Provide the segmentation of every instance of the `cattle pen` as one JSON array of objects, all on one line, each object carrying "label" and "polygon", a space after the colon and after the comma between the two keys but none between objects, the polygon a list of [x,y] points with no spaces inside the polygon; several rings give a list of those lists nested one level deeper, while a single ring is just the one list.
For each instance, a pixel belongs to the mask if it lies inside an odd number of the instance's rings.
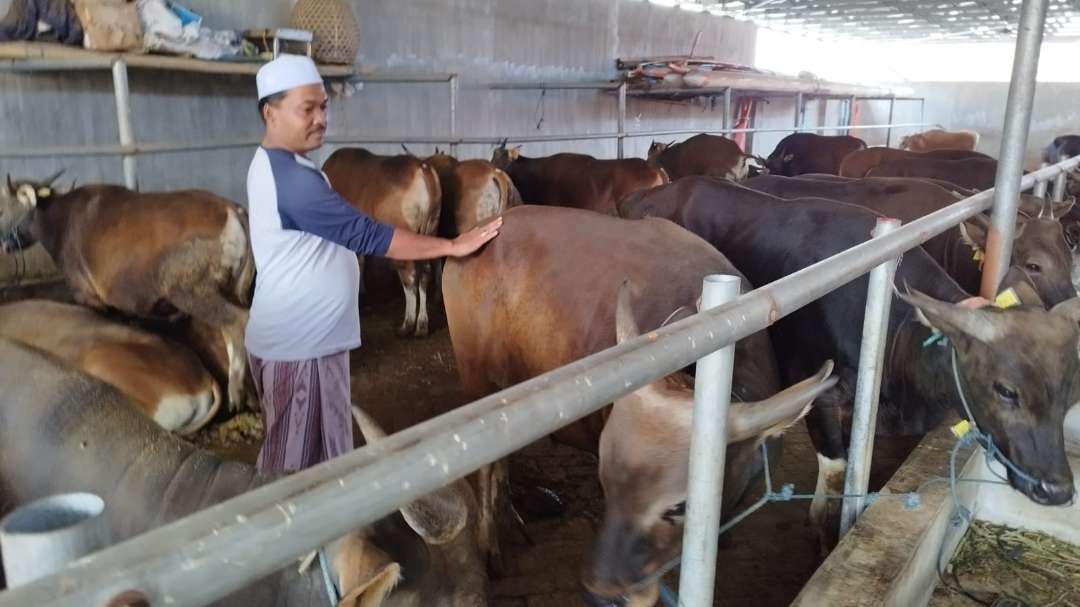
[{"label": "cattle pen", "polygon": [[[686,520],[681,557],[667,562],[654,578],[679,568],[678,595],[663,587],[660,600],[668,607],[713,606],[719,535],[743,519],[741,515],[721,526],[721,503],[735,344],[861,277],[869,274],[846,483],[842,494],[829,496],[842,502],[841,543],[793,603],[799,605],[926,604],[939,581],[939,570],[976,516],[953,521],[954,508],[971,512],[979,501],[1001,503],[983,518],[997,524],[1016,524],[1019,517],[1042,515],[1007,488],[979,489],[1001,473],[975,437],[934,433],[916,451],[909,468],[881,492],[872,492],[869,478],[891,300],[905,285],[894,285],[894,272],[904,254],[981,213],[992,211],[980,293],[992,302],[1010,267],[1021,191],[1064,203],[1067,177],[1080,169],[1080,154],[1024,172],[1040,54],[1050,0],[1024,0],[1019,7],[1014,58],[994,187],[961,197],[947,207],[907,223],[882,217],[866,242],[740,295],[737,276],[705,276],[699,312],[457,408],[330,460],[73,561],[60,572],[0,592],[0,607],[83,605],[196,606],[210,604],[324,546],[352,530],[374,524],[403,506],[516,452],[654,381],[697,364]],[[446,85],[445,134],[398,136],[330,135],[328,145],[446,144],[452,153],[473,144],[615,141],[617,158],[625,158],[627,140],[704,133],[725,134],[884,131],[887,147],[895,129],[926,127],[924,96],[890,90],[774,90],[721,86],[696,92],[724,104],[719,128],[629,129],[627,99],[651,96],[621,83],[592,81],[488,82],[481,88],[491,91],[589,90],[614,96],[617,125],[615,131],[507,136],[463,134],[459,118],[459,74],[370,75],[343,68],[324,71],[326,77],[346,83]],[[135,157],[254,147],[259,139],[243,138],[198,142],[135,142],[127,80],[128,66],[182,71],[194,65],[165,67],[121,54],[88,59],[75,53],[62,59],[0,53],[0,71],[112,70],[120,144],[57,146],[0,151],[0,158],[119,157],[125,185],[135,189],[139,182]],[[732,100],[741,90],[795,101],[793,126],[736,126]],[[867,570],[842,559],[875,558],[887,550],[867,537],[886,534],[900,510],[925,510],[900,528],[914,537],[903,558]],[[806,100],[841,100],[839,123],[816,127],[805,124]],[[888,101],[888,121],[856,125],[854,106],[859,99]],[[919,119],[893,123],[896,102],[918,102]],[[773,490],[766,456],[766,492],[759,503],[811,497]],[[1044,526],[1052,530],[1075,526],[1072,507]],[[1071,450],[1080,442],[1075,416],[1067,423],[1066,440]],[[816,397],[834,384],[826,381],[791,398]],[[953,458],[946,482],[939,482],[945,454]],[[779,3],[757,2],[752,10]]]}]

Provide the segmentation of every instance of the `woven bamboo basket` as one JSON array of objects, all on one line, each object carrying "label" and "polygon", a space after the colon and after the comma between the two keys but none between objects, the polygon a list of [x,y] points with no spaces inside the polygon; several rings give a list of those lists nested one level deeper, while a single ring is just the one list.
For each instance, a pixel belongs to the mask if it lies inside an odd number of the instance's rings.
[{"label": "woven bamboo basket", "polygon": [[359,26],[347,0],[299,0],[293,10],[290,20],[290,27],[313,31],[313,57],[318,63],[339,64],[354,64],[358,52],[360,40]]}]

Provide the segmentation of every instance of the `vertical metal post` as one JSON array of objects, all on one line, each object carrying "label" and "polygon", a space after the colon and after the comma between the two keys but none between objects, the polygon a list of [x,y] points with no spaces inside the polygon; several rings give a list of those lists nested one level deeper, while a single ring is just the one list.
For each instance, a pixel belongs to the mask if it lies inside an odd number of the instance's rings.
[{"label": "vertical metal post", "polygon": [[985,260],[980,293],[985,298],[993,300],[997,293],[997,289],[1010,264],[1020,190],[1020,183],[1035,91],[1035,83],[1045,20],[1049,0],[1024,0],[1021,10],[1011,81],[1006,109],[1001,149],[997,169],[991,229],[988,234]]},{"label": "vertical metal post", "polygon": [[746,133],[745,146],[744,152],[752,155],[755,138],[755,133],[752,129],[756,129],[758,104],[756,100],[751,99],[748,121],[748,127],[750,131]]},{"label": "vertical metal post", "polygon": [[[135,142],[131,119],[130,96],[127,66],[126,62],[122,59],[114,61],[112,67],[114,90],[117,112],[119,138],[121,146],[133,146]],[[134,190],[137,186],[137,178],[136,155],[128,153],[122,157],[124,181],[126,187]]]},{"label": "vertical metal post", "polygon": [[[1065,171],[1055,177],[1052,193],[1052,202],[1060,202],[1064,201],[1066,190],[1068,175]],[[1044,181],[1043,186],[1045,190],[1046,185]]]},{"label": "vertical metal post", "polygon": [[[1032,194],[1040,198],[1045,198],[1047,194],[1047,190],[1048,184],[1046,181],[1039,181],[1033,186]],[[1042,162],[1039,168],[1046,168],[1050,164],[1046,162]]]},{"label": "vertical metal post", "polygon": [[[681,607],[711,607],[713,602],[717,549],[726,448],[726,424],[730,401],[734,353],[734,343],[702,358],[697,362],[690,455],[687,502],[679,589]],[[711,275],[704,278],[701,310],[711,309],[735,299],[740,292],[740,277],[728,275]]]},{"label": "vertical metal post", "polygon": [[[857,101],[857,97],[853,96],[849,98],[847,105],[848,107],[845,123],[847,127],[850,127],[854,125],[854,112]],[[843,131],[845,135],[850,135],[852,129],[848,128]]]},{"label": "vertical metal post", "polygon": [[[888,332],[888,322],[893,292],[893,283],[897,262],[894,258],[874,268],[870,274],[866,303],[850,441],[844,491],[846,495],[865,494],[868,487],[870,467],[872,458],[881,380],[884,369],[884,355]],[[842,505],[840,537],[845,535],[864,508],[864,498],[847,498]],[[879,218],[872,234],[876,239],[900,228],[901,221],[890,218]]]},{"label": "vertical metal post", "polygon": [[890,97],[889,102],[888,124],[891,125],[887,128],[886,135],[886,147],[891,146],[892,126],[894,119],[895,97]]},{"label": "vertical metal post", "polygon": [[802,125],[802,110],[804,103],[804,96],[802,92],[798,92],[795,99],[794,122],[794,132],[797,133]]},{"label": "vertical metal post", "polygon": [[920,106],[920,115],[919,124],[926,124],[925,111],[925,98],[919,98]]},{"label": "vertical metal post", "polygon": [[458,75],[453,73],[448,80],[449,106],[448,110],[449,114],[449,136],[452,141],[449,145],[449,154],[456,157],[458,150],[458,143],[454,141],[457,137],[457,105],[459,88]]},{"label": "vertical metal post", "polygon": [[[723,128],[726,130],[733,128],[732,103],[732,90],[730,87],[725,89],[724,94],[723,124]],[[725,133],[730,137],[731,133]]]},{"label": "vertical metal post", "polygon": [[617,129],[618,133],[617,144],[617,159],[624,159],[625,122],[626,120],[627,84],[624,80],[620,84],[617,91],[618,95],[618,116]]}]

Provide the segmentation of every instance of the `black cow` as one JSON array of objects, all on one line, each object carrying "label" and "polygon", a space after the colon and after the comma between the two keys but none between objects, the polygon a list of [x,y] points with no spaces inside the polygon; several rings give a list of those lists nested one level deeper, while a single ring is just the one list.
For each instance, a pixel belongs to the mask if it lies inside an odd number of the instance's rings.
[{"label": "black cow", "polygon": [[[955,305],[971,298],[921,247],[904,253],[895,281],[912,289],[912,293],[894,298],[888,323],[888,339],[877,426],[880,435],[921,435],[951,416],[963,413],[956,386],[959,382],[979,427],[990,435],[1006,456],[1033,481],[1009,471],[1009,484],[1039,504],[1063,504],[1071,501],[1075,488],[1064,449],[1063,423],[1066,410],[1080,398],[1080,358],[1078,354],[1080,300],[1074,299],[1048,312],[1040,305],[977,310]],[[634,218],[653,216],[671,219],[706,239],[726,255],[755,284],[767,284],[866,241],[879,215],[862,208],[820,199],[795,204],[721,180],[690,176],[672,184],[630,196],[619,205],[622,216]],[[835,360],[839,384],[819,399],[806,420],[819,460],[818,494],[842,488],[868,281],[866,274],[778,321],[771,329],[784,381],[809,375],[827,359]],[[825,546],[828,512],[824,498],[811,505],[811,517]],[[932,331],[919,321],[934,325],[948,339],[924,347]]]},{"label": "black cow", "polygon": [[[907,223],[957,202],[964,195],[928,182],[903,178],[867,178],[856,180],[828,181],[770,176],[759,176],[746,182],[746,187],[787,199],[819,197],[858,205]],[[1073,260],[1061,223],[1057,219],[1072,209],[1072,202],[1055,205],[1032,196],[1022,195],[1022,208],[1027,215],[1020,215],[1011,261],[1017,275],[1026,277],[1046,304],[1055,305],[1077,295],[1071,279]],[[978,294],[982,275],[982,258],[989,230],[989,218],[980,213],[955,229],[948,230],[926,242],[923,247],[968,293]]]},{"label": "black cow", "polygon": [[825,136],[809,133],[793,133],[780,141],[772,153],[766,160],[766,166],[770,174],[793,176],[808,173],[816,173],[839,174],[841,162],[848,154],[867,147],[865,141],[851,136]]}]

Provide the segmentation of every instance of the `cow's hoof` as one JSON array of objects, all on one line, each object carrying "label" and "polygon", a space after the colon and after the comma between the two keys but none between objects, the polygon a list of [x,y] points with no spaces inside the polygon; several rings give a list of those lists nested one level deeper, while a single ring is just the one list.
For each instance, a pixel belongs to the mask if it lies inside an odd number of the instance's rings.
[{"label": "cow's hoof", "polygon": [[414,333],[414,337],[419,338],[426,338],[429,334],[429,326],[427,321],[421,321],[423,322],[418,322]]},{"label": "cow's hoof", "polygon": [[410,323],[408,324],[403,324],[399,327],[397,331],[397,335],[401,338],[407,338],[415,336],[415,325]]}]

